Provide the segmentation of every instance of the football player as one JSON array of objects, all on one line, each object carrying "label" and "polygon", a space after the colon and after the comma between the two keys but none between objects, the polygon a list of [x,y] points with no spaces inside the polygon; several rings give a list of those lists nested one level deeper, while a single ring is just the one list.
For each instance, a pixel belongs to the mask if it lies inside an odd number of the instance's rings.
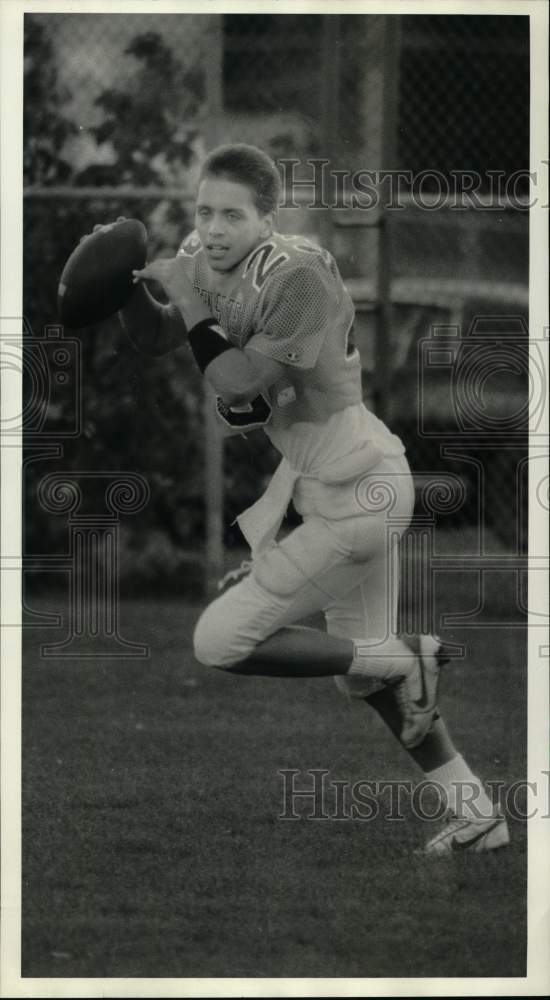
[{"label": "football player", "polygon": [[[353,304],[331,255],[305,238],[277,233],[274,225],[281,192],[278,171],[269,157],[256,147],[237,144],[218,147],[208,155],[200,173],[194,229],[174,258],[155,260],[133,274],[137,289],[120,317],[134,344],[156,356],[187,342],[198,367],[217,394],[217,414],[230,432],[262,428],[283,457],[266,492],[238,521],[252,551],[251,573],[211,603],[200,617],[194,635],[194,652],[200,663],[236,673],[295,677],[333,675],[339,687],[375,708],[429,780],[443,788],[451,817],[440,833],[425,846],[429,853],[491,850],[509,842],[506,820],[497,814],[482,785],[455,748],[437,708],[438,678],[448,650],[432,635],[400,636],[396,630],[399,540],[412,518],[414,491],[402,442],[362,403],[360,357],[350,338],[354,315]],[[279,541],[277,536],[290,499],[304,522]],[[324,612],[327,632],[296,626],[296,622],[317,611]],[[170,303],[159,305],[142,282],[159,281]]]}]

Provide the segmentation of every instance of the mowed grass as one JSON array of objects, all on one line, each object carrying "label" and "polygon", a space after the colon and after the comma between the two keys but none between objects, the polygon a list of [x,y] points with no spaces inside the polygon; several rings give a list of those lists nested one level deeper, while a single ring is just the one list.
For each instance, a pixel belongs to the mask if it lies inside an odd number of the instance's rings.
[{"label": "mowed grass", "polygon": [[[403,821],[387,819],[387,794],[381,795],[379,816],[370,820],[283,820],[283,782],[279,769],[299,769],[298,783],[305,786],[309,768],[327,768],[332,781],[417,780],[420,775],[371,709],[340,697],[331,679],[291,680],[236,677],[198,666],[190,651],[190,635],[199,610],[175,600],[126,601],[120,610],[123,637],[150,645],[149,660],[58,660],[41,657],[40,644],[63,639],[64,630],[32,628],[26,631],[24,660],[23,847],[23,975],[36,977],[509,976],[525,974],[526,847],[524,823],[511,822],[511,848],[493,855],[459,855],[436,862],[413,852],[437,827],[412,815],[408,798],[403,799]],[[440,705],[473,769],[488,779],[513,783],[525,774],[525,632],[504,626],[452,634],[469,645],[466,662],[447,670]],[[470,580],[441,580],[442,599],[456,611],[473,606]],[[60,610],[59,594],[40,606]],[[497,585],[491,600],[502,616]]]}]

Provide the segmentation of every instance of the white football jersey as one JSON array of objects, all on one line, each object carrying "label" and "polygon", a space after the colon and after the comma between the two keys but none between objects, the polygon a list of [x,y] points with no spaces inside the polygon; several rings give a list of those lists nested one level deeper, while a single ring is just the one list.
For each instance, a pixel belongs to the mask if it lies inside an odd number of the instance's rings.
[{"label": "white football jersey", "polygon": [[[258,352],[283,364],[286,372],[266,393],[269,406],[260,412],[263,429],[293,468],[314,476],[369,442],[386,455],[403,453],[403,445],[362,403],[360,355],[349,339],[354,318],[353,303],[332,256],[303,237],[276,233],[253,249],[234,272],[227,274],[212,271],[195,232],[183,242],[179,252],[185,263],[188,276],[234,345]],[[246,430],[246,415],[234,413],[221,406],[223,418],[242,430]]]}]

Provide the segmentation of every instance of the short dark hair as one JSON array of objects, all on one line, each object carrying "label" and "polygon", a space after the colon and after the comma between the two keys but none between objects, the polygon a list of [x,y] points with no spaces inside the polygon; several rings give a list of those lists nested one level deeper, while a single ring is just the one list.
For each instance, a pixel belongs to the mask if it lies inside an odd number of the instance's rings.
[{"label": "short dark hair", "polygon": [[266,214],[277,209],[281,195],[281,180],[274,162],[264,151],[252,145],[244,144],[226,144],[216,148],[207,155],[200,172],[200,182],[207,176],[224,177],[229,180],[246,185],[252,190],[257,210],[261,214]]}]

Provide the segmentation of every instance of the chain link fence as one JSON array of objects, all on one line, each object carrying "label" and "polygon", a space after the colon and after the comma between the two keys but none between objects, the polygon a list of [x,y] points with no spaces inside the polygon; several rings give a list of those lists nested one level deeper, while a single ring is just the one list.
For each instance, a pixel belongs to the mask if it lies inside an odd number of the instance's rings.
[{"label": "chain link fence", "polygon": [[[287,185],[281,228],[316,236],[334,252],[358,306],[356,334],[365,364],[365,396],[404,438],[415,471],[454,471],[466,482],[468,500],[446,523],[478,523],[479,468],[483,468],[486,526],[511,548],[525,532],[516,473],[525,455],[529,385],[527,370],[529,28],[528,17],[478,16],[83,14],[25,14],[24,313],[36,337],[56,318],[56,285],[63,265],[79,237],[97,223],[125,215],[140,217],[149,229],[151,253],[173,251],[192,224],[192,196],[202,155],[217,141],[249,141],[262,146],[280,162]],[[63,445],[66,467],[137,468],[150,479],[152,501],[140,518],[149,540],[127,535],[129,565],[163,577],[180,573],[185,551],[195,548],[205,526],[201,381],[175,357],[153,362],[135,355],[114,321],[82,336],[82,434]],[[224,518],[226,545],[240,542],[230,522],[256,496],[276,457],[259,437],[245,449],[229,441],[224,459],[227,496]],[[50,536],[55,550],[55,530],[32,509],[28,521],[28,543]],[[28,497],[40,476],[40,462],[28,464]],[[52,395],[48,418],[54,425],[60,406]],[[433,348],[437,336],[445,348],[436,361]],[[486,356],[500,359],[492,371]],[[475,332],[465,348],[466,331]]]}]

